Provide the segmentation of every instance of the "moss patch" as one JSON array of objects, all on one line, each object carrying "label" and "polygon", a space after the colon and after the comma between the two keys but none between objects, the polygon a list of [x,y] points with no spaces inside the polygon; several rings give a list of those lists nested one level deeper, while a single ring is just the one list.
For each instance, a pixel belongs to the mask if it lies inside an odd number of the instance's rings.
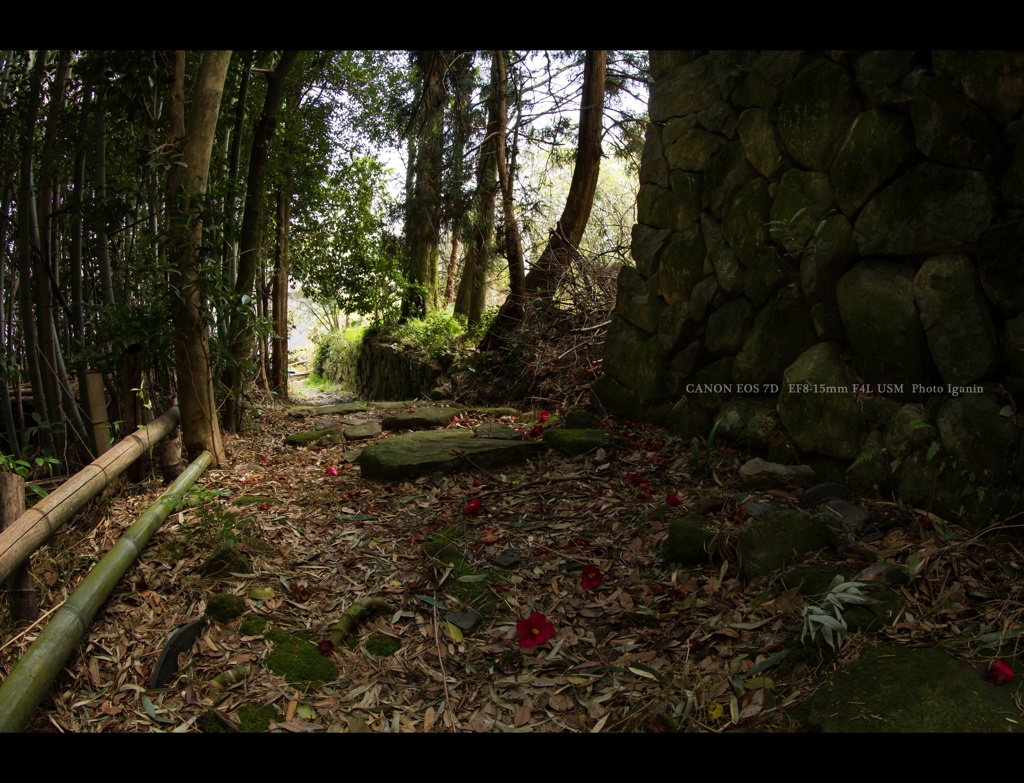
[{"label": "moss patch", "polygon": [[245,636],[257,636],[263,633],[268,623],[268,619],[256,614],[250,614],[242,623],[239,628],[239,633]]},{"label": "moss patch", "polygon": [[399,641],[390,636],[379,634],[374,634],[367,639],[365,645],[366,650],[369,654],[380,657],[387,657],[397,652],[402,647]]},{"label": "moss patch", "polygon": [[274,642],[274,648],[267,660],[267,665],[274,673],[284,676],[286,682],[297,687],[308,689],[316,688],[337,678],[338,672],[334,664],[329,660],[321,655],[317,647],[305,638],[277,630],[273,630],[267,633],[267,638]]},{"label": "moss patch", "polygon": [[205,615],[219,622],[228,622],[240,616],[246,609],[245,599],[240,596],[221,593],[211,596],[207,603]]},{"label": "moss patch", "polygon": [[245,733],[264,733],[268,731],[271,721],[277,722],[282,719],[280,713],[272,707],[265,705],[245,704],[236,712],[239,723],[239,731]]}]

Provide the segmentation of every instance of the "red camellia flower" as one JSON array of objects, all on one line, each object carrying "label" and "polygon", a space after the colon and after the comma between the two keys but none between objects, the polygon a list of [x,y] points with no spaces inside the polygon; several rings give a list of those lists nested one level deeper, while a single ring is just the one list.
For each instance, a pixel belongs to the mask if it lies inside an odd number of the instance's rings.
[{"label": "red camellia flower", "polygon": [[338,472],[337,468],[332,466],[333,467],[329,467],[325,470],[326,475],[337,476]]},{"label": "red camellia flower", "polygon": [[554,626],[547,620],[546,616],[537,612],[533,612],[526,618],[518,622],[516,628],[519,638],[520,648],[527,648],[537,646],[549,640],[554,634]]},{"label": "red camellia flower", "polygon": [[318,648],[321,655],[325,657],[329,657],[333,653],[334,643],[329,639],[322,639],[318,644]]},{"label": "red camellia flower", "polygon": [[1012,681],[1014,678],[1014,673],[1010,666],[1000,659],[994,659],[991,664],[988,672],[985,676],[986,680],[994,684],[999,685]]},{"label": "red camellia flower", "polygon": [[480,498],[474,498],[469,500],[463,510],[463,515],[480,515],[482,511],[482,504]]},{"label": "red camellia flower", "polygon": [[669,492],[666,496],[666,504],[672,506],[677,506],[682,504],[682,502],[675,493]]},{"label": "red camellia flower", "polygon": [[542,436],[544,429],[542,424],[537,424],[528,432],[528,437],[532,438]]},{"label": "red camellia flower", "polygon": [[540,422],[544,422],[548,420],[551,414],[546,410],[541,410],[538,414],[538,418]]},{"label": "red camellia flower", "polygon": [[603,581],[604,576],[598,567],[592,564],[583,565],[581,581],[582,588],[588,590],[594,588],[599,587]]}]

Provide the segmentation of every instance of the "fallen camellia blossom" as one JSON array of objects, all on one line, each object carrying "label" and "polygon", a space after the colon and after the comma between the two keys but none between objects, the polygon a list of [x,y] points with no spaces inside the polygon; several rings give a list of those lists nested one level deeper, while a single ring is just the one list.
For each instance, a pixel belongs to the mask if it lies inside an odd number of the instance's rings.
[{"label": "fallen camellia blossom", "polygon": [[321,655],[325,657],[329,657],[333,653],[334,645],[333,641],[329,639],[322,639],[318,644],[318,648]]},{"label": "fallen camellia blossom", "polygon": [[677,506],[683,503],[675,493],[669,492],[666,497],[666,504],[672,506]]},{"label": "fallen camellia blossom", "polygon": [[528,438],[540,437],[543,433],[544,429],[542,424],[535,424],[527,434]]},{"label": "fallen camellia blossom", "polygon": [[604,576],[598,567],[592,564],[583,565],[581,580],[581,584],[583,588],[588,590],[594,588],[599,587],[603,581]]},{"label": "fallen camellia blossom", "polygon": [[338,474],[338,469],[332,466],[325,469],[326,475],[337,476]]},{"label": "fallen camellia blossom", "polygon": [[541,410],[538,414],[538,419],[541,423],[549,420],[551,414],[546,410]]},{"label": "fallen camellia blossom", "polygon": [[527,648],[537,646],[545,642],[554,635],[554,626],[547,620],[546,616],[537,612],[532,612],[528,617],[518,622],[516,628],[519,638],[520,648]]},{"label": "fallen camellia blossom", "polygon": [[469,500],[463,510],[463,515],[480,515],[482,511],[482,504],[480,498],[474,498]]},{"label": "fallen camellia blossom", "polygon": [[1001,659],[994,659],[990,665],[988,673],[985,675],[985,679],[993,684],[1000,685],[1014,680],[1014,673],[1012,669],[1006,662]]}]

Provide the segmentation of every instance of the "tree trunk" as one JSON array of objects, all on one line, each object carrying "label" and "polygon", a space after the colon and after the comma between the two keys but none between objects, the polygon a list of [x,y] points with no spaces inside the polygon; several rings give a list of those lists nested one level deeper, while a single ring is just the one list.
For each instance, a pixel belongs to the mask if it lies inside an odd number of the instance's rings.
[{"label": "tree trunk", "polygon": [[31,73],[28,88],[24,93],[24,103],[22,109],[21,163],[19,188],[18,227],[20,304],[19,319],[22,326],[25,351],[35,410],[39,417],[38,428],[40,444],[44,453],[55,454],[55,446],[47,417],[47,400],[44,388],[36,326],[36,316],[33,312],[33,286],[42,284],[32,273],[32,215],[34,206],[32,168],[33,141],[42,76],[47,51],[36,51],[36,61]]},{"label": "tree trunk", "polygon": [[171,309],[183,440],[190,460],[194,460],[205,450],[210,451],[216,466],[225,461],[215,403],[210,365],[203,269],[199,251],[202,243],[202,216],[198,197],[205,193],[220,104],[231,51],[213,50],[204,53],[196,79],[186,137],[184,119],[184,51],[175,51],[175,69],[171,100],[172,132],[182,151],[184,167],[175,166],[170,179],[168,205],[170,220],[170,261]]},{"label": "tree trunk", "polygon": [[289,169],[285,187],[277,189],[277,239],[275,253],[273,296],[273,317],[275,330],[272,349],[272,370],[271,387],[280,399],[287,401],[289,397],[288,384],[288,316],[289,243],[291,208],[291,194],[293,190],[293,172]]},{"label": "tree trunk", "polygon": [[491,80],[491,90],[487,100],[488,110],[488,120],[485,139],[481,146],[477,169],[476,219],[472,228],[472,243],[467,251],[465,264],[454,311],[465,315],[470,325],[478,323],[486,308],[487,283],[494,232],[494,216],[498,186],[497,175],[500,168],[504,168],[507,177],[507,166],[503,167],[500,158],[504,156],[505,113],[504,90],[505,81],[504,52],[494,51],[492,55]]},{"label": "tree trunk", "polygon": [[[298,54],[294,49],[283,53],[277,67],[267,74],[268,85],[263,109],[256,123],[250,160],[234,293],[240,298],[252,295],[259,262],[260,225],[263,212],[265,176],[271,143],[277,126],[279,111],[283,100],[285,80]],[[224,405],[224,424],[228,431],[239,432],[242,422],[243,362],[251,352],[250,306],[243,303],[231,319],[229,330],[229,361],[223,380],[229,391]]]},{"label": "tree trunk", "polygon": [[[30,566],[27,562],[16,569],[7,582],[7,588],[12,619],[18,623],[33,623],[38,617],[38,603]],[[21,476],[13,473],[0,473],[0,531],[5,530],[25,513],[25,482]]]},{"label": "tree trunk", "polygon": [[[606,62],[606,52],[602,50],[588,50],[586,55],[576,159],[566,203],[546,248],[525,278],[525,297],[530,298],[537,296],[551,297],[577,249],[586,227],[593,204],[600,168]],[[482,350],[501,350],[507,337],[519,323],[523,314],[522,305],[509,296],[480,346]]]},{"label": "tree trunk", "polygon": [[414,55],[420,79],[420,96],[418,114],[418,127],[412,196],[408,201],[406,216],[406,275],[409,285],[403,297],[401,316],[403,320],[423,317],[436,307],[438,254],[440,230],[440,204],[443,157],[443,117],[445,100],[444,73],[446,63],[443,52],[435,50],[419,50]]}]

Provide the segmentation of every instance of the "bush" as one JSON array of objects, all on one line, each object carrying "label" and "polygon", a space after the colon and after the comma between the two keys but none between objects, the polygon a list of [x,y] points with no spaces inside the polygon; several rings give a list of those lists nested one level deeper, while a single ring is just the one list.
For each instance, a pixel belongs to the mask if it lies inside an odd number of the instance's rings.
[{"label": "bush", "polygon": [[357,363],[361,349],[365,329],[347,329],[343,332],[330,332],[316,338],[317,345],[313,367],[313,374],[339,386],[349,393],[355,391],[358,387]]},{"label": "bush", "polygon": [[455,352],[461,339],[467,333],[466,324],[462,317],[443,311],[437,311],[421,319],[414,319],[394,327],[390,330],[392,337],[408,345],[421,348],[434,356]]}]

